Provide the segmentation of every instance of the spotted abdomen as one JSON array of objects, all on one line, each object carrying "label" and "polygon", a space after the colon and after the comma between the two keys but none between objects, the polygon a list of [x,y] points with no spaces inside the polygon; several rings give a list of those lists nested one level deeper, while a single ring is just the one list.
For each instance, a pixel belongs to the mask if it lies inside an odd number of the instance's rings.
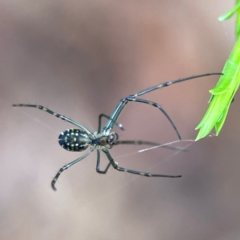
[{"label": "spotted abdomen", "polygon": [[67,129],[66,131],[62,132],[59,136],[59,144],[65,149],[69,151],[84,151],[88,147],[91,142],[91,139],[89,139],[88,135],[80,130],[81,129]]}]

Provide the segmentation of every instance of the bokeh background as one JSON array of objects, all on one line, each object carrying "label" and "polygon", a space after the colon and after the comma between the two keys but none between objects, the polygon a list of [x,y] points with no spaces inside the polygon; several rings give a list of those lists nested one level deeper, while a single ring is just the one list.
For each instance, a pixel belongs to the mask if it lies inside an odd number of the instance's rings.
[{"label": "bokeh background", "polygon": [[[121,98],[161,82],[203,73],[221,71],[234,43],[234,20],[221,24],[216,18],[234,6],[234,1],[204,0],[200,1],[180,0],[117,1],[75,0],[64,1],[46,0],[39,1],[21,0],[0,0],[0,146],[0,240],[18,239],[47,240],[76,239],[97,240],[144,239],[159,240],[234,240],[240,238],[239,138],[240,134],[239,93],[232,105],[225,125],[219,137],[210,137],[195,143],[183,142],[180,146],[188,146],[188,152],[171,151],[159,148],[141,153],[137,153],[143,146],[114,147],[111,152],[116,161],[122,166],[163,174],[183,174],[182,179],[146,178],[112,170],[105,176],[96,173],[96,152],[62,174],[57,184],[58,191],[54,192],[50,187],[51,179],[62,165],[79,157],[83,153],[70,153],[59,147],[57,139],[60,132],[72,126],[50,115],[35,109],[10,107],[14,103],[35,103],[44,105],[81,123],[93,131],[97,129],[97,120],[100,113],[110,114]],[[208,77],[172,86],[149,94],[145,97],[162,105],[173,119],[184,139],[194,139],[197,133],[194,129],[206,110],[209,97],[208,90],[216,84],[218,77]],[[129,103],[119,119],[127,131],[116,130],[122,139],[141,139],[162,142],[176,141],[177,137],[169,123],[159,111],[145,104]],[[102,155],[102,169],[108,161]]]}]

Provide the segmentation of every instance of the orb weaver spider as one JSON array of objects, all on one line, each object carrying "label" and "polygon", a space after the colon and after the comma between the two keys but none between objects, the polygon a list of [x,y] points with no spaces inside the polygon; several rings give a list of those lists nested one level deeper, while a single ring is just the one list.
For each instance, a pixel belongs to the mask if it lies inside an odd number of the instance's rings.
[{"label": "orb weaver spider", "polygon": [[[123,131],[123,126],[117,122],[118,117],[128,102],[135,102],[148,104],[159,109],[163,113],[170,123],[181,141],[181,137],[173,121],[167,113],[158,103],[139,98],[137,97],[161,88],[170,86],[170,85],[197,78],[213,75],[220,75],[223,73],[208,73],[175,80],[162,83],[158,85],[148,88],[137,93],[126,97],[127,98],[122,98],[110,116],[104,114],[100,114],[98,120],[98,129],[96,132],[92,132],[78,122],[76,122],[69,118],[40,105],[28,104],[14,104],[13,107],[30,107],[37,108],[55,116],[76,126],[79,129],[68,129],[62,132],[59,136],[59,144],[65,149],[69,151],[78,151],[80,152],[86,150],[90,146],[90,150],[82,156],[71,162],[63,166],[56,174],[51,183],[52,189],[56,190],[55,184],[62,172],[85,158],[89,155],[97,148],[97,158],[96,171],[101,174],[106,174],[110,166],[119,171],[149,177],[157,177],[178,178],[182,175],[171,175],[155,174],[128,169],[118,166],[118,164],[112,157],[109,151],[114,145],[125,144],[132,144],[139,145],[143,144],[150,145],[157,145],[158,143],[143,141],[132,140],[122,141],[118,140],[118,134],[112,131],[113,126],[115,125]],[[100,150],[107,156],[109,162],[104,170],[100,170]],[[103,128],[101,126],[102,119],[103,117],[109,120]],[[163,146],[172,149],[176,149],[176,148],[169,146]]]}]

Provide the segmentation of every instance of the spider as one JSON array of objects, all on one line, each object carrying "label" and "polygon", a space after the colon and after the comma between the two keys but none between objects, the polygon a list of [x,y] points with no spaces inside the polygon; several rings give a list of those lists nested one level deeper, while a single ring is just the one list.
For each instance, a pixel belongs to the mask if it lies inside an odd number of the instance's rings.
[{"label": "spider", "polygon": [[[41,105],[29,104],[14,104],[13,107],[28,107],[37,108],[55,116],[76,126],[78,129],[67,129],[60,134],[58,140],[60,145],[65,149],[69,151],[78,151],[80,152],[86,150],[90,146],[90,150],[82,156],[71,162],[63,166],[57,173],[51,182],[51,186],[53,190],[56,190],[55,184],[62,172],[85,158],[89,155],[96,149],[97,151],[97,156],[96,171],[101,174],[106,174],[110,166],[119,171],[149,177],[157,177],[178,178],[182,175],[171,175],[155,174],[128,169],[118,166],[118,164],[112,157],[109,151],[114,145],[125,144],[132,144],[139,145],[143,144],[150,145],[156,145],[160,143],[137,140],[120,141],[117,133],[111,131],[115,125],[122,130],[124,130],[122,124],[118,123],[117,120],[120,114],[128,102],[135,102],[148,104],[159,109],[163,113],[170,123],[181,141],[181,137],[175,125],[167,113],[158,103],[139,98],[138,97],[145,94],[164,87],[167,87],[173,84],[197,78],[213,75],[220,75],[223,73],[208,73],[175,80],[162,83],[158,85],[148,88],[137,93],[126,97],[127,98],[122,98],[110,116],[104,114],[100,114],[98,120],[98,129],[96,132],[92,132],[79,123],[67,117],[57,113]],[[100,150],[107,156],[109,162],[104,170],[100,170]],[[101,124],[103,117],[109,120],[102,129]],[[170,146],[163,146],[170,149],[177,149]]]}]

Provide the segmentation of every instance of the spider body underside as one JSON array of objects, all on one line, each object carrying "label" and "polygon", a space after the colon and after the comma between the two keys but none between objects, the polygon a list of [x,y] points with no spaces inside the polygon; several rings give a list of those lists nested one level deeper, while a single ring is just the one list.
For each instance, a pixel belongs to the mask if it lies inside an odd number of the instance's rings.
[{"label": "spider body underside", "polygon": [[113,144],[116,144],[116,140],[118,139],[118,134],[114,132],[113,132],[107,136],[101,136],[103,135],[96,132],[93,133],[94,137],[93,139],[89,138],[88,135],[79,129],[72,129],[72,128],[66,130],[59,135],[59,144],[65,149],[69,151],[80,151],[80,152],[85,150],[90,146],[88,145],[96,146],[96,149],[100,150],[104,149],[108,149],[112,148]]},{"label": "spider body underside", "polygon": [[[83,151],[90,147],[90,149],[84,155],[65,165],[57,172],[51,183],[53,190],[56,190],[55,184],[62,172],[78,162],[84,159],[96,149],[97,151],[97,158],[96,171],[101,174],[106,174],[110,166],[119,171],[149,177],[159,177],[178,178],[182,175],[171,175],[153,174],[145,172],[141,172],[125,168],[119,167],[117,162],[112,157],[109,151],[114,145],[126,144],[139,145],[143,144],[148,145],[159,145],[159,143],[139,140],[127,140],[119,141],[117,132],[111,132],[115,124],[120,130],[124,130],[121,124],[117,122],[118,117],[128,102],[135,102],[148,104],[159,109],[169,121],[181,141],[181,137],[175,125],[170,117],[164,109],[157,103],[143,99],[137,97],[155,90],[172,85],[173,84],[197,78],[213,75],[220,75],[223,73],[209,73],[180,79],[163,83],[146,89],[135,94],[122,99],[120,101],[110,116],[103,114],[99,114],[98,131],[94,132],[89,131],[87,128],[69,118],[40,105],[28,104],[14,104],[13,107],[30,107],[37,108],[55,116],[76,126],[78,129],[68,129],[62,132],[59,136],[59,143],[65,150],[72,151]],[[100,154],[101,150],[105,154],[109,161],[108,164],[104,170],[100,170]],[[101,122],[103,117],[109,119],[105,126],[101,129]],[[174,150],[179,149],[171,146],[163,146],[163,147]]]}]

